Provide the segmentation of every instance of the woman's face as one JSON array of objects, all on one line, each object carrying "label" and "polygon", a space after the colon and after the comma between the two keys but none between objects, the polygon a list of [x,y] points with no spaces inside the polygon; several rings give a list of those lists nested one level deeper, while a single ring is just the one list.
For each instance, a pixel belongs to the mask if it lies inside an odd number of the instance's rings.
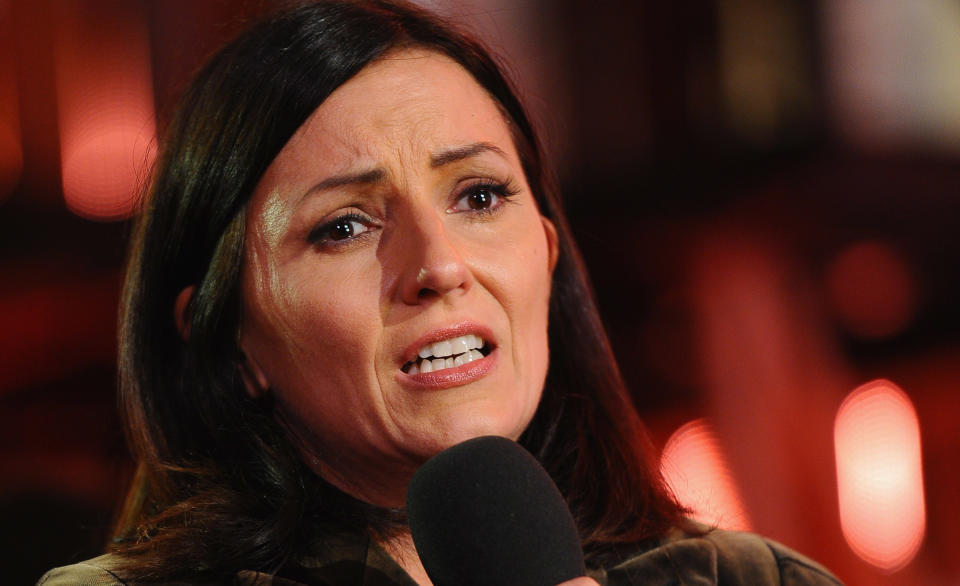
[{"label": "woman's face", "polygon": [[378,505],[400,506],[410,474],[428,457],[460,441],[489,433],[516,439],[531,420],[540,399],[548,362],[547,328],[551,275],[557,251],[554,227],[541,216],[526,181],[507,124],[493,100],[461,66],[437,53],[406,49],[371,64],[337,90],[309,117],[271,164],[255,189],[246,225],[241,346],[246,358],[245,376],[251,393],[273,393],[281,417],[307,461],[322,477],[350,493]]}]

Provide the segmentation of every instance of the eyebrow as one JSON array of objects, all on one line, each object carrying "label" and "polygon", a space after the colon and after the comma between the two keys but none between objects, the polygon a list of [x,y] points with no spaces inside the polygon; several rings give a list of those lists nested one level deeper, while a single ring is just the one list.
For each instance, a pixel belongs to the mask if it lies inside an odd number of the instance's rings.
[{"label": "eyebrow", "polygon": [[507,159],[506,154],[500,147],[488,142],[479,142],[442,151],[431,156],[431,168],[437,168],[474,156],[487,152],[493,152]]},{"label": "eyebrow", "polygon": [[[311,195],[328,190],[347,185],[376,183],[383,180],[386,176],[386,171],[380,167],[367,170],[334,176],[324,179],[307,190],[301,198],[301,201]],[[493,152],[507,159],[506,153],[500,147],[488,142],[478,142],[441,151],[430,156],[430,162],[431,168],[437,168],[457,162],[487,152]]]},{"label": "eyebrow", "polygon": [[322,191],[351,184],[364,184],[375,183],[382,180],[385,176],[385,170],[377,168],[355,173],[351,173],[329,177],[311,187],[308,193]]}]

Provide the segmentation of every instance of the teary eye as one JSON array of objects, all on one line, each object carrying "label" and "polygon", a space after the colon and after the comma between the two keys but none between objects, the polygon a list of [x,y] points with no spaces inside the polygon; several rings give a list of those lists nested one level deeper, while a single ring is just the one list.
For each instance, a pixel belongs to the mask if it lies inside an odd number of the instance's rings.
[{"label": "teary eye", "polygon": [[373,221],[361,214],[351,213],[336,218],[317,227],[310,232],[309,240],[318,245],[343,243],[356,238],[371,230]]},{"label": "teary eye", "polygon": [[509,198],[517,192],[504,183],[480,183],[469,186],[459,193],[453,205],[449,211],[454,212],[471,212],[487,213],[496,210]]}]

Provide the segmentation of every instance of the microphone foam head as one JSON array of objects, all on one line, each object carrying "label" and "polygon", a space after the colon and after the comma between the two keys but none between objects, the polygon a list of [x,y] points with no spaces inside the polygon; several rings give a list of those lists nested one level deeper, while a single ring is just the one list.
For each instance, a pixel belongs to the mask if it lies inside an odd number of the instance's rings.
[{"label": "microphone foam head", "polygon": [[407,492],[407,514],[415,546],[429,576],[436,586],[552,586],[585,574],[583,555],[576,526],[564,499],[548,474],[534,457],[517,443],[503,437],[488,436],[468,440],[441,452],[425,463],[412,478]]}]

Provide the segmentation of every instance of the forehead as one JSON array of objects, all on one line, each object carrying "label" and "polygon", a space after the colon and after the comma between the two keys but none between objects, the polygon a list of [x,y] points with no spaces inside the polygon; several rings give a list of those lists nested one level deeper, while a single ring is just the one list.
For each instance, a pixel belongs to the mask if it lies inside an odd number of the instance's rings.
[{"label": "forehead", "polygon": [[278,159],[309,157],[312,161],[322,160],[326,168],[350,167],[358,163],[358,159],[376,163],[383,157],[382,149],[423,149],[427,151],[457,145],[485,141],[512,151],[512,140],[504,116],[491,97],[462,66],[446,56],[430,51],[412,49],[393,52],[370,64],[331,94],[298,130],[281,152]]}]

